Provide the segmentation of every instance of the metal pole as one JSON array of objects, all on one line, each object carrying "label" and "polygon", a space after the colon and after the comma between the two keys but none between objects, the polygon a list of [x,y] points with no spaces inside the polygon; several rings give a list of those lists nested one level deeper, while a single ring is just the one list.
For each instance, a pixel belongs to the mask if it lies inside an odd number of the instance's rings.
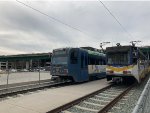
[{"label": "metal pole", "polygon": [[9,71],[8,64],[8,60],[6,63],[7,76],[7,87],[8,89],[9,77]]},{"label": "metal pole", "polygon": [[38,60],[38,64],[39,72],[39,85],[40,83],[40,77],[41,79],[40,74],[40,60]]}]

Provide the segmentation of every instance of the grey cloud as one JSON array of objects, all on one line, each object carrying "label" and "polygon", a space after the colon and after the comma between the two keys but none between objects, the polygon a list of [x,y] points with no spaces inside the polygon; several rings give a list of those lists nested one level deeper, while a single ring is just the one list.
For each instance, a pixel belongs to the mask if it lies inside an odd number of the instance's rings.
[{"label": "grey cloud", "polygon": [[47,14],[55,17],[56,18],[81,30],[83,33],[77,31],[59,23],[44,16],[16,2],[10,2],[0,2],[0,47],[6,49],[10,50],[14,49],[16,52],[20,51],[28,53],[37,52],[46,52],[51,51],[55,48],[71,46],[75,47],[80,46],[91,46],[99,48],[99,43],[103,41],[110,41],[114,43],[120,42],[123,44],[128,44],[132,40],[140,40],[144,42],[144,44],[150,44],[148,41],[150,33],[149,34],[150,6],[150,2],[104,2],[113,13],[116,16],[126,29],[127,31],[133,35],[133,38],[131,39],[126,32],[121,29],[121,28],[111,16],[98,1],[56,1],[58,2],[44,1],[45,2],[40,1],[24,2],[31,6],[36,8]]}]

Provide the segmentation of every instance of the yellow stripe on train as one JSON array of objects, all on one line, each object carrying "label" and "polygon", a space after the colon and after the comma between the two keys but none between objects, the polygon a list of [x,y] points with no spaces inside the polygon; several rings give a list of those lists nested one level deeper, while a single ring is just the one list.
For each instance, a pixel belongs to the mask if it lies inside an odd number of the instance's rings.
[{"label": "yellow stripe on train", "polygon": [[118,67],[108,66],[107,65],[107,69],[114,71],[119,72],[125,71],[133,68],[134,66],[135,65],[131,65],[129,66]]}]

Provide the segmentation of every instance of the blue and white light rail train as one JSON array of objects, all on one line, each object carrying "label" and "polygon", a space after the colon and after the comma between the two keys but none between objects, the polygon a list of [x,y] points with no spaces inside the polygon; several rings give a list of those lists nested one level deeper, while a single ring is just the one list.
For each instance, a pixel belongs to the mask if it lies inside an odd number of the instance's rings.
[{"label": "blue and white light rail train", "polygon": [[147,57],[148,56],[147,53],[145,53],[143,52],[144,48],[137,47],[133,46],[113,46],[115,47],[110,47],[106,48],[107,61],[106,72],[106,76],[108,81],[110,80],[114,80],[118,78],[120,78],[125,81],[130,81],[134,79],[139,83],[141,82],[142,78],[144,78],[146,74],[150,71],[149,68],[149,61]]},{"label": "blue and white light rail train", "polygon": [[56,76],[62,79],[70,79],[74,81],[75,82],[79,82],[88,81],[90,78],[95,77],[101,78],[102,77],[106,77],[106,57],[104,53],[101,53],[97,51],[88,50],[84,48],[60,48],[62,49],[57,49],[53,50],[51,61],[51,73],[52,77],[54,77]]}]

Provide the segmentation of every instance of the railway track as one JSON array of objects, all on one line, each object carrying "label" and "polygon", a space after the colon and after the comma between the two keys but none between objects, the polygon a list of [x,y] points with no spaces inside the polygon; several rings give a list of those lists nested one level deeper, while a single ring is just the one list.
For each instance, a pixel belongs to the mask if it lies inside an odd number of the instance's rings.
[{"label": "railway track", "polygon": [[122,85],[118,86],[119,85],[111,85],[106,87],[102,89],[87,95],[71,102],[61,106],[57,108],[47,112],[48,113],[104,113],[108,112],[111,108],[115,104],[124,96],[136,85],[134,84],[133,84],[129,86]]},{"label": "railway track", "polygon": [[20,86],[28,84],[42,83],[50,82],[51,80],[52,79],[47,79],[45,80],[40,80],[40,83],[39,80],[35,81],[22,82],[18,83],[14,83],[6,85],[7,84],[0,85],[0,89],[12,87]]},{"label": "railway track", "polygon": [[62,86],[66,85],[72,82],[70,81],[62,81],[58,82],[52,81],[50,79],[48,80],[43,80],[39,82],[39,81],[26,82],[22,83],[10,84],[8,86],[6,85],[1,86],[0,89],[0,98],[3,98],[8,96],[12,96],[18,94],[22,94],[28,92],[32,92],[37,90],[41,90],[47,88]]}]

